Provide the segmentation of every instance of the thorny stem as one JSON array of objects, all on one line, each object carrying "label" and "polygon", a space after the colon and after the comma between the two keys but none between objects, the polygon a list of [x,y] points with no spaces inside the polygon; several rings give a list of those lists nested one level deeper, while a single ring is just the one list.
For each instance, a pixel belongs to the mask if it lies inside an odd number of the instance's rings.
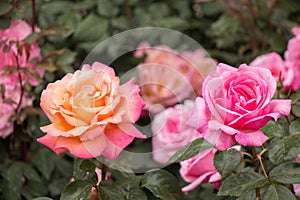
[{"label": "thorny stem", "polygon": [[31,0],[32,6],[32,21],[31,25],[32,31],[33,33],[35,31],[35,27],[36,13],[35,4],[35,0]]}]

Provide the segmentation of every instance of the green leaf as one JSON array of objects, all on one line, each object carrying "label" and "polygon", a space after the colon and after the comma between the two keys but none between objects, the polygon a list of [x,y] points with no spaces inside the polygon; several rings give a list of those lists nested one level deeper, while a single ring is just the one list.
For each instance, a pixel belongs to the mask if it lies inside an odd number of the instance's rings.
[{"label": "green leaf", "polygon": [[286,136],[282,138],[276,138],[270,141],[269,148],[268,152],[270,161],[274,164],[277,165],[285,161],[294,161],[296,158],[300,150],[300,134],[295,134],[287,136]]},{"label": "green leaf", "polygon": [[264,133],[264,134],[270,138],[275,137],[279,137],[283,136],[284,132],[283,128],[282,127],[279,123],[277,123],[272,120],[270,121],[261,129]]},{"label": "green leaf", "polygon": [[0,4],[0,15],[4,15],[10,11],[13,7],[12,4],[9,3],[4,1],[1,1]]},{"label": "green leaf", "polygon": [[84,171],[87,172],[94,172],[96,167],[96,165],[92,162],[89,160],[83,160],[80,165],[79,168]]},{"label": "green leaf", "polygon": [[270,173],[269,174],[270,179],[281,183],[288,184],[300,183],[300,165],[292,162],[289,163],[284,163],[272,169]]},{"label": "green leaf", "polygon": [[250,191],[263,186],[269,181],[263,176],[262,175],[250,170],[245,171],[235,174],[230,176],[223,182],[221,187],[218,193],[218,195],[224,196],[225,195],[234,196],[238,196],[237,197],[242,195],[246,192]]},{"label": "green leaf", "polygon": [[235,170],[239,164],[241,160],[241,157],[240,152],[239,152],[235,149],[229,149],[231,150],[223,151],[217,151],[214,157],[214,165],[218,172],[221,174],[222,178],[226,177],[227,176]]},{"label": "green leaf", "polygon": [[141,186],[146,188],[152,192],[154,196],[158,198],[165,199],[175,199],[177,200],[184,199],[184,196],[179,185],[179,182],[176,177],[175,177],[167,171],[159,169],[154,169],[156,170],[151,170],[145,173],[141,181],[142,185]]},{"label": "green leaf", "polygon": [[46,179],[49,180],[50,178],[50,176],[53,171],[55,167],[55,163],[54,159],[52,159],[55,154],[51,151],[45,148],[41,149],[40,149],[33,159],[33,163]]},{"label": "green leaf", "polygon": [[292,104],[292,112],[295,116],[300,117],[300,102],[296,102],[295,104]]},{"label": "green leaf", "polygon": [[126,195],[126,199],[134,199],[143,200],[147,200],[147,197],[144,191],[140,188],[138,184],[134,183],[128,183],[126,189],[127,193]]},{"label": "green leaf", "polygon": [[273,184],[268,187],[263,195],[263,199],[268,200],[297,200],[297,199],[293,193],[287,188],[285,186],[274,184]]},{"label": "green leaf", "polygon": [[292,134],[296,132],[299,132],[300,130],[300,120],[295,120],[293,121],[292,121],[289,127],[289,132]]},{"label": "green leaf", "polygon": [[108,27],[108,21],[96,16],[97,15],[89,14],[84,20],[79,23],[75,31],[74,36],[75,41],[80,42],[87,42],[100,40],[105,33]]},{"label": "green leaf", "polygon": [[93,183],[89,181],[79,180],[75,180],[75,181],[70,183],[66,185],[62,194],[60,198],[60,200],[69,200],[73,199],[75,200],[88,199],[89,194],[91,193],[91,188],[92,190]]},{"label": "green leaf", "polygon": [[197,139],[188,144],[178,151],[172,156],[168,162],[169,163],[180,162],[184,160],[186,160],[196,155],[205,150],[213,147],[213,145],[208,142],[204,139],[202,138],[198,138],[200,139]]},{"label": "green leaf", "polygon": [[236,199],[238,200],[252,200],[256,199],[256,190],[252,189],[254,190],[251,190],[242,194],[239,198]]},{"label": "green leaf", "polygon": [[21,192],[22,196],[23,196],[27,199],[32,199],[36,197],[47,195],[47,189],[46,185],[39,183],[41,182],[29,181],[28,183],[24,185]]},{"label": "green leaf", "polygon": [[33,200],[53,200],[53,199],[46,197],[40,197],[32,199]]},{"label": "green leaf", "polygon": [[101,181],[100,185],[98,187],[99,195],[101,200],[116,200],[116,199],[120,200],[124,199],[124,198],[121,191],[115,186],[113,182],[107,181]]},{"label": "green leaf", "polygon": [[118,7],[114,6],[110,0],[98,0],[97,11],[100,15],[108,17],[112,17],[117,15],[119,11]]},{"label": "green leaf", "polygon": [[291,95],[290,98],[292,100],[292,104],[294,104],[298,101],[300,100],[300,89],[299,89]]}]

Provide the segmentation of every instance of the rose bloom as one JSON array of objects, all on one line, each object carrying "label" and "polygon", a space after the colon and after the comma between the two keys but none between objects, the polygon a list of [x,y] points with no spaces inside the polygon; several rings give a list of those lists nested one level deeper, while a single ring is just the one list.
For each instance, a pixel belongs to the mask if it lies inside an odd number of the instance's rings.
[{"label": "rose bloom", "polygon": [[[16,77],[8,76],[2,76],[0,79],[0,85],[2,85],[5,89],[4,95],[0,95],[0,137],[5,138],[13,132],[13,122],[9,120],[15,113],[16,115],[16,109],[20,100],[21,100],[21,90],[18,79]],[[28,93],[24,92],[23,94],[22,101],[20,104],[19,111],[27,106],[33,105],[32,104],[33,99],[30,97]],[[4,99],[1,97],[4,96]]]},{"label": "rose bloom", "polygon": [[269,70],[261,67],[253,67],[243,64],[238,69],[224,64],[219,64],[216,70],[206,77],[203,84],[203,98],[198,97],[195,102],[195,105],[191,116],[188,122],[190,126],[196,128],[210,143],[214,144],[217,149],[224,150],[230,147],[236,142],[246,146],[260,146],[269,138],[260,130],[272,117],[276,120],[282,115],[289,115],[291,107],[291,100],[271,100],[276,90],[276,81]]},{"label": "rose bloom", "polygon": [[293,81],[291,81],[291,85],[290,88],[295,91],[300,88],[300,81],[299,83],[300,75],[300,27],[294,27],[292,30],[293,34],[294,32],[295,37],[289,40],[287,48],[284,55],[285,57],[285,63],[287,67],[293,71]]},{"label": "rose bloom", "polygon": [[139,95],[139,88],[134,83],[133,79],[122,85],[119,85],[119,78],[116,77],[113,69],[100,63],[96,62],[92,66],[84,65],[82,69],[77,71],[73,74],[69,74],[54,83],[50,83],[42,93],[41,98],[41,107],[49,118],[52,124],[42,127],[41,130],[47,134],[37,140],[41,143],[49,147],[58,154],[69,151],[77,157],[84,158],[90,158],[102,155],[110,159],[115,159],[118,155],[135,137],[140,138],[146,137],[138,131],[133,124],[139,117],[142,109],[145,104]]},{"label": "rose bloom", "polygon": [[146,55],[145,61],[138,66],[139,84],[141,88],[141,94],[146,102],[146,109],[150,110],[154,113],[161,111],[151,107],[154,105],[159,104],[163,107],[173,106],[175,104],[185,99],[193,99],[197,94],[201,94],[201,86],[203,78],[211,71],[215,68],[215,63],[213,60],[206,57],[206,53],[200,49],[193,52],[183,52],[180,54],[174,50],[165,45],[150,47],[148,43],[142,43],[138,48],[134,55],[140,57]]},{"label": "rose bloom", "polygon": [[179,104],[173,107],[169,107],[155,116],[153,121],[151,125],[153,134],[152,141],[153,157],[155,161],[162,164],[166,164],[173,154],[179,150],[184,146],[193,140],[197,138],[201,137],[198,131],[186,125],[185,123],[189,116],[194,104],[192,100],[186,100],[183,104]]},{"label": "rose bloom", "polygon": [[221,176],[217,171],[214,166],[214,156],[218,149],[212,148],[206,150],[187,160],[180,162],[181,167],[179,171],[183,179],[190,184],[182,188],[182,192],[186,193],[194,189],[201,184],[207,183],[214,184],[218,190],[221,184]]},{"label": "rose bloom", "polygon": [[[43,77],[44,73],[44,70],[38,68],[32,63],[41,58],[40,52],[40,48],[39,48],[37,43],[34,43],[29,46],[22,41],[31,34],[32,30],[30,26],[24,21],[20,20],[15,20],[17,21],[12,21],[10,27],[5,30],[0,30],[0,41],[4,43],[0,47],[0,74],[4,73],[3,67],[12,67],[17,68],[18,64],[20,68],[25,68],[31,72],[27,73],[23,72],[21,73],[22,77],[22,81],[30,83],[30,85],[34,86],[38,85],[38,81],[37,81],[36,77],[31,74],[30,73],[36,73],[39,77]],[[17,46],[18,41],[19,45],[24,47],[27,46],[27,50],[24,48],[18,51]],[[19,76],[15,73],[9,75],[13,76]],[[40,30],[36,27],[37,31]]]},{"label": "rose bloom", "polygon": [[274,52],[272,52],[267,54],[259,56],[253,60],[250,64],[250,66],[258,67],[262,67],[266,68],[270,70],[273,76],[277,81],[279,80],[279,76],[281,76],[281,80],[283,84],[285,90],[289,89],[291,86],[293,82],[294,73],[292,69],[287,67],[285,63],[282,59],[280,55]]}]

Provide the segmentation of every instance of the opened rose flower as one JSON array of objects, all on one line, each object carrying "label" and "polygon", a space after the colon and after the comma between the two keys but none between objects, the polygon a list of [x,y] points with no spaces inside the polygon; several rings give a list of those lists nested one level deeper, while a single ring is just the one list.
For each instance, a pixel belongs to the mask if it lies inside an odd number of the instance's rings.
[{"label": "opened rose flower", "polygon": [[151,108],[154,114],[162,110],[156,110],[151,107],[152,105],[159,104],[163,107],[173,106],[175,104],[185,99],[194,99],[196,95],[201,95],[201,85],[205,76],[215,68],[215,61],[207,57],[205,51],[201,49],[191,52],[187,51],[179,53],[167,46],[163,45],[151,47],[148,43],[141,43],[135,53],[136,57],[146,56],[145,61],[137,66],[139,78],[139,82],[138,83],[141,88],[141,94],[146,102],[146,109],[150,110]]},{"label": "opened rose flower", "polygon": [[260,129],[272,118],[276,120],[282,115],[289,115],[291,108],[291,100],[271,100],[276,90],[276,80],[268,69],[259,67],[253,67],[243,64],[237,69],[225,64],[219,64],[216,70],[207,76],[203,84],[203,98],[198,97],[195,102],[195,106],[188,123],[192,127],[196,128],[210,143],[214,144],[217,149],[224,150],[232,146],[237,142],[245,146],[261,146],[268,138]]},{"label": "opened rose flower", "polygon": [[184,146],[195,139],[201,137],[198,131],[190,127],[185,124],[192,110],[194,103],[190,100],[185,100],[183,104],[179,104],[173,107],[169,107],[155,116],[152,122],[151,126],[153,134],[152,141],[153,157],[155,161],[162,164],[166,164],[173,154],[179,150]]},{"label": "opened rose flower", "polygon": [[131,143],[135,137],[140,138],[146,138],[135,127],[133,123],[138,120],[141,111],[145,104],[139,95],[139,88],[135,84],[133,79],[122,85],[119,85],[119,78],[116,77],[113,69],[100,63],[96,62],[91,66],[85,64],[82,69],[77,71],[73,74],[69,74],[54,83],[50,83],[41,95],[41,106],[44,111],[52,123],[40,128],[44,132],[48,134],[38,139],[39,142],[49,147],[58,154],[68,151],[74,155],[81,158],[90,158],[102,155],[110,159],[115,159],[123,149]]}]

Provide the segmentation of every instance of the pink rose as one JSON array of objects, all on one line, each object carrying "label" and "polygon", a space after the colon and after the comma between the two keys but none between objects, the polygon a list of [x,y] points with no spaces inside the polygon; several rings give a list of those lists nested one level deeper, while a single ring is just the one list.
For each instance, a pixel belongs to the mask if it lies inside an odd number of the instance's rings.
[{"label": "pink rose", "polygon": [[281,80],[283,84],[285,89],[289,89],[292,84],[293,80],[294,73],[292,69],[285,66],[285,62],[282,59],[280,55],[274,52],[272,52],[261,56],[259,56],[250,63],[250,66],[258,67],[262,67],[266,68],[270,70],[274,78],[278,81],[280,74],[281,76]]},{"label": "pink rose", "polygon": [[188,124],[197,129],[210,143],[214,144],[217,149],[224,150],[230,147],[236,142],[246,146],[260,146],[269,138],[260,130],[272,117],[276,120],[282,115],[289,115],[291,107],[291,100],[271,100],[276,90],[276,81],[269,70],[261,67],[253,67],[243,64],[237,69],[224,64],[219,64],[216,70],[206,77],[203,84],[203,98],[197,97],[194,108]]},{"label": "pink rose", "polygon": [[[23,82],[29,82],[32,86],[36,86],[38,83],[35,76],[32,75],[32,73],[37,73],[38,76],[43,77],[44,73],[44,70],[38,68],[34,65],[34,61],[41,58],[40,52],[40,48],[39,48],[37,43],[31,44],[32,45],[25,44],[23,40],[32,33],[31,27],[25,22],[21,20],[12,21],[9,28],[5,30],[0,30],[0,41],[5,43],[0,46],[0,74],[4,72],[1,68],[6,67],[12,67],[16,68],[19,63],[19,68],[27,68],[21,72]],[[16,43],[23,47],[23,49],[18,51]],[[10,76],[17,76],[17,73],[15,73]],[[8,52],[6,48],[10,46],[8,49]]]},{"label": "pink rose", "polygon": [[132,124],[139,118],[141,111],[144,106],[144,102],[139,95],[139,89],[132,79],[123,85],[119,85],[119,78],[116,77],[113,69],[100,63],[96,62],[92,66],[84,65],[82,69],[77,71],[73,74],[68,74],[60,80],[49,84],[46,89],[42,92],[41,99],[41,107],[52,123],[40,129],[48,134],[37,140],[59,154],[69,151],[74,155],[81,158],[90,158],[102,155],[110,159],[115,159],[122,150],[136,137],[141,138],[146,138]]},{"label": "pink rose", "polygon": [[[18,79],[16,77],[8,76],[2,76],[0,79],[0,85],[4,86],[5,90],[4,97],[4,100],[0,94],[0,137],[5,138],[13,132],[13,122],[9,120],[15,113],[16,115],[16,110],[20,100],[21,100],[21,90]],[[33,100],[26,91],[23,94],[22,101],[21,103],[18,111],[19,111],[25,107],[28,106],[32,105]]]},{"label": "pink rose", "polygon": [[293,79],[291,82],[291,89],[295,91],[300,88],[300,81],[299,83],[300,75],[300,27],[296,27],[292,29],[293,34],[294,32],[295,37],[289,40],[287,48],[284,55],[286,60],[285,64],[289,69],[293,71]]},{"label": "pink rose", "polygon": [[194,104],[192,100],[186,100],[183,104],[179,104],[173,107],[168,108],[156,115],[155,115],[154,119],[152,123],[152,130],[153,134],[152,141],[153,157],[155,161],[162,164],[166,164],[173,154],[179,150],[184,146],[193,140],[202,136],[194,129],[186,125],[185,123],[189,116]]},{"label": "pink rose", "polygon": [[[160,46],[150,47],[148,43],[142,43],[138,48],[134,55],[140,57],[145,54],[146,56],[145,61],[138,66],[139,84],[141,88],[141,94],[146,102],[146,109],[150,110],[154,104],[159,104],[163,107],[171,106],[185,99],[193,99],[197,95],[201,95],[201,85],[205,76],[215,68],[216,62],[206,56],[206,54],[201,48],[193,52],[182,52],[181,54],[172,49],[167,46],[162,45]],[[162,109],[155,110],[155,107],[153,113],[156,113]]]},{"label": "pink rose", "polygon": [[214,184],[215,184],[217,188],[219,188],[221,184],[221,176],[215,168],[214,165],[214,156],[217,151],[218,150],[214,148],[210,148],[191,158],[187,160],[180,162],[181,167],[179,171],[181,176],[186,182],[191,183],[183,188],[182,189],[183,192],[186,193],[194,189],[201,184],[207,183]]}]

